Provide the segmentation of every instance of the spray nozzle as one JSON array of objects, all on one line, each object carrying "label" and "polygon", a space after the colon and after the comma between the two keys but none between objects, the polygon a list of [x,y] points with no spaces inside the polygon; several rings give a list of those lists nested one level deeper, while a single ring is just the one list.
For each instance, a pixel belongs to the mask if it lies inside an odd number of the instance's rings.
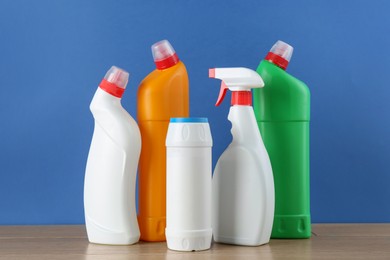
[{"label": "spray nozzle", "polygon": [[[209,69],[209,78],[214,78],[221,79],[222,81],[219,96],[215,106],[219,106],[222,102],[225,96],[228,89],[234,92],[239,92],[244,91],[249,92],[253,88],[260,88],[264,86],[264,83],[261,77],[254,71],[250,69],[241,67],[235,68],[217,68]],[[239,97],[237,99],[238,105],[240,102]]]}]

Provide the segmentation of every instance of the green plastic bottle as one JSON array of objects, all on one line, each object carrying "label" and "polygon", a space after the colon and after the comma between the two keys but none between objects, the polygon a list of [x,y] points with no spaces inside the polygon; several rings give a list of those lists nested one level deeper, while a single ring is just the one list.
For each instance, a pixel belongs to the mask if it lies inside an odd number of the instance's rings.
[{"label": "green plastic bottle", "polygon": [[254,90],[254,109],[257,122],[271,161],[274,176],[275,190],[275,214],[271,238],[309,238],[311,234],[310,199],[309,129],[310,117],[310,92],[306,84],[290,75],[285,71],[292,55],[293,47],[279,40],[258,66],[257,71],[263,79],[265,84],[264,88]]}]

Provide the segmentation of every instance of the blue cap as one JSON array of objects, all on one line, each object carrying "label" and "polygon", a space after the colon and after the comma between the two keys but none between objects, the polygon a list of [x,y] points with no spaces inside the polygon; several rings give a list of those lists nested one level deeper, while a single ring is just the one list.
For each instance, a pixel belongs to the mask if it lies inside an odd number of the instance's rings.
[{"label": "blue cap", "polygon": [[208,119],[203,117],[189,117],[187,118],[172,118],[170,119],[170,123],[208,123]]}]

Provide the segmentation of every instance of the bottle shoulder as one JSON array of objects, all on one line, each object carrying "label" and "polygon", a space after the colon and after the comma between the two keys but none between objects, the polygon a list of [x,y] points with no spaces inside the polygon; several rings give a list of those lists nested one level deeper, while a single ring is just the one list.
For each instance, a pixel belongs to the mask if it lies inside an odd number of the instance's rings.
[{"label": "bottle shoulder", "polygon": [[189,84],[187,72],[183,63],[181,62],[172,67],[164,70],[156,70],[149,74],[141,83],[138,89],[137,96],[137,116],[138,120],[168,120],[172,117],[185,117],[189,116]]},{"label": "bottle shoulder", "polygon": [[164,90],[167,86],[171,85],[171,80],[180,78],[187,79],[187,71],[185,65],[180,60],[177,64],[167,69],[161,70],[156,69],[147,75],[141,82],[138,89],[138,95],[147,94],[151,92],[158,92]]},{"label": "bottle shoulder", "polygon": [[102,129],[104,133],[112,139],[117,141],[117,143],[126,142],[129,140],[133,140],[140,141],[140,134],[138,126],[134,118],[123,108],[121,104],[120,99],[116,98],[112,98],[108,96],[104,96],[104,93],[97,92],[94,97],[91,103],[90,108],[95,121],[95,124]]},{"label": "bottle shoulder", "polygon": [[228,116],[228,120],[232,123],[231,133],[233,137],[232,143],[235,144],[245,145],[249,147],[259,147],[262,143],[261,138],[255,116],[254,112],[253,107],[249,106],[231,106]]},{"label": "bottle shoulder", "polygon": [[284,70],[264,59],[259,65],[256,71],[258,72],[263,79],[265,84],[264,90],[273,91],[287,91],[291,92],[292,91],[301,92],[306,95],[310,95],[310,91],[306,83],[293,76]]},{"label": "bottle shoulder", "polygon": [[112,117],[111,120],[98,120],[102,118],[95,118],[95,126],[94,135],[97,135],[97,138],[108,138],[119,147],[125,151],[138,150],[141,146],[141,138],[140,131],[137,124],[134,120],[119,120],[118,118]]},{"label": "bottle shoulder", "polygon": [[234,144],[230,144],[222,154],[219,159],[217,163],[216,172],[221,172],[228,175],[232,174],[247,175],[255,174],[256,175],[263,173],[265,171],[264,164],[260,155],[253,147],[248,147],[241,145]]},{"label": "bottle shoulder", "polygon": [[282,69],[269,62],[270,61],[263,60],[258,67],[257,71],[263,79],[265,84],[264,88],[254,90],[253,103],[255,113],[258,120],[265,121],[293,121],[310,120],[310,93],[309,89],[305,83],[294,77]]}]

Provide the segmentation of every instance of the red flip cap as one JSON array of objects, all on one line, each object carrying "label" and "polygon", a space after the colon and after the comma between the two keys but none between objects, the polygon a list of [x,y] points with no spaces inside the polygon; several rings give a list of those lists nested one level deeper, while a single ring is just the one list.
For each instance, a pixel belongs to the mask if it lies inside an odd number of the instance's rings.
[{"label": "red flip cap", "polygon": [[265,60],[267,60],[273,63],[284,70],[286,70],[287,67],[289,63],[287,60],[280,56],[269,51],[265,58]]},{"label": "red flip cap", "polygon": [[161,70],[169,68],[175,65],[180,61],[177,54],[175,52],[173,55],[165,59],[161,60],[156,60],[155,63],[157,69]]},{"label": "red flip cap", "polygon": [[124,88],[119,87],[115,84],[110,82],[105,79],[103,79],[99,86],[102,89],[108,93],[116,97],[121,98],[125,90]]},{"label": "red flip cap", "polygon": [[173,66],[179,62],[180,61],[178,57],[178,56],[170,43],[166,40],[162,40],[152,45],[151,50],[152,48],[152,53],[155,64],[157,69],[161,70],[169,68]]},{"label": "red flip cap", "polygon": [[287,67],[291,58],[293,51],[293,47],[285,42],[278,40],[272,47],[265,58],[265,60],[269,61],[273,63],[284,70],[286,70]]},{"label": "red flip cap", "polygon": [[116,97],[121,98],[125,90],[127,83],[128,83],[129,73],[115,66],[112,66],[108,72],[106,74],[104,78],[100,84],[99,87],[106,92]]}]

